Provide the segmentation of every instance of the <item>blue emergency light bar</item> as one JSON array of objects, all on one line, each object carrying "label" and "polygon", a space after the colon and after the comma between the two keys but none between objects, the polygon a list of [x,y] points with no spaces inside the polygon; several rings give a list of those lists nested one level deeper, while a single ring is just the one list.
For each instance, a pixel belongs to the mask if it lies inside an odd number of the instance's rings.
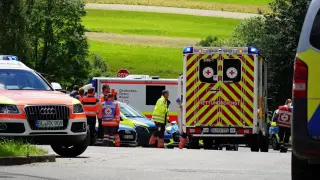
[{"label": "blue emergency light bar", "polygon": [[186,47],[185,49],[184,47],[183,54],[188,54],[193,53],[193,47]]},{"label": "blue emergency light bar", "polygon": [[248,48],[248,53],[251,54],[259,54],[259,51],[256,47],[250,46]]},{"label": "blue emergency light bar", "polygon": [[9,60],[15,61],[19,61],[19,60],[17,56],[9,55],[0,55],[0,60],[6,60],[11,61]]}]

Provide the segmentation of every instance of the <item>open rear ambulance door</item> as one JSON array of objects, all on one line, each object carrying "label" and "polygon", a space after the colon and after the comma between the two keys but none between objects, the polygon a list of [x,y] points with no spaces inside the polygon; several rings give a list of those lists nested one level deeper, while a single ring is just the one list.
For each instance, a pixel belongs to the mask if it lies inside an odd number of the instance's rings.
[{"label": "open rear ambulance door", "polygon": [[[178,98],[180,98],[181,102],[182,108],[178,108],[178,124],[179,130],[182,132],[180,133],[185,132],[186,132],[185,122],[185,118],[183,116],[183,109],[185,102],[184,104],[183,97],[183,90],[184,92],[183,83],[183,77],[181,74],[178,79],[177,97]],[[184,127],[183,125],[184,123]]]}]

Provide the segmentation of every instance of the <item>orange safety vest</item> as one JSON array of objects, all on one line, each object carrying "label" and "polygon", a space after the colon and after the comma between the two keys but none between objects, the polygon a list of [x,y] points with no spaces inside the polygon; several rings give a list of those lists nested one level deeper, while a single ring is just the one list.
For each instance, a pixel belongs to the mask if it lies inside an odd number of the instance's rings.
[{"label": "orange safety vest", "polygon": [[104,101],[106,102],[102,103],[102,107],[100,108],[99,117],[101,117],[102,121],[102,126],[119,126],[120,120],[120,110],[119,103],[114,102],[113,99],[108,99],[108,101]]},{"label": "orange safety vest", "polygon": [[88,94],[88,95],[83,97],[81,102],[82,102],[84,109],[85,112],[87,116],[96,116],[98,112],[99,108],[98,103],[99,105],[99,99],[98,99],[92,94]]},{"label": "orange safety vest", "polygon": [[278,111],[278,115],[277,124],[278,126],[290,128],[291,127],[292,113],[292,109],[291,111],[290,107],[286,106],[279,106]]}]

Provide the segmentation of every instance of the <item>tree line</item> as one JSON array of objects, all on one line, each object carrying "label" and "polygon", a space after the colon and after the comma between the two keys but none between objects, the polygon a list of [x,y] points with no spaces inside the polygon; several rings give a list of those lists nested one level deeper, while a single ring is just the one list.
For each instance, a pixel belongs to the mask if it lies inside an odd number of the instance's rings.
[{"label": "tree line", "polygon": [[235,47],[256,46],[264,57],[268,60],[268,95],[271,99],[269,102],[269,109],[273,110],[277,108],[277,106],[284,104],[286,99],[291,98],[293,81],[293,65],[301,30],[309,4],[310,0],[276,0],[268,5],[272,11],[271,13],[266,13],[262,15],[244,20],[235,28],[231,38],[225,39],[219,39],[214,36],[210,36],[200,42],[199,44],[205,46],[231,46]]},{"label": "tree line", "polygon": [[92,76],[108,75],[108,67],[104,60],[95,54],[89,54],[87,40],[85,36],[85,29],[81,22],[81,18],[87,14],[84,8],[85,4],[83,0],[0,0],[0,54],[5,54],[16,55],[25,64],[43,74],[49,81],[53,81],[61,83],[65,87],[70,87],[74,84],[86,84]]}]

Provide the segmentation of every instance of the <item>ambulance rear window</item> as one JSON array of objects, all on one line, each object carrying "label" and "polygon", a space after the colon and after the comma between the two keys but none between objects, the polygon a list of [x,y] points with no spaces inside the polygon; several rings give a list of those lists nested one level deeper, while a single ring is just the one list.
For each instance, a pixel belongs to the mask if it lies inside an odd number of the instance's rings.
[{"label": "ambulance rear window", "polygon": [[162,96],[162,91],[165,90],[165,86],[148,86],[147,84],[146,89],[146,105],[156,105],[157,100]]},{"label": "ambulance rear window", "polygon": [[208,83],[217,83],[218,79],[217,72],[218,72],[218,68],[217,59],[201,59],[199,63],[199,79],[201,82]]},{"label": "ambulance rear window", "polygon": [[235,83],[240,81],[241,79],[241,61],[238,59],[224,59],[223,62],[223,80],[224,82]]},{"label": "ambulance rear window", "polygon": [[315,18],[312,29],[310,36],[310,43],[311,45],[319,50],[320,50],[320,10],[319,10]]}]

